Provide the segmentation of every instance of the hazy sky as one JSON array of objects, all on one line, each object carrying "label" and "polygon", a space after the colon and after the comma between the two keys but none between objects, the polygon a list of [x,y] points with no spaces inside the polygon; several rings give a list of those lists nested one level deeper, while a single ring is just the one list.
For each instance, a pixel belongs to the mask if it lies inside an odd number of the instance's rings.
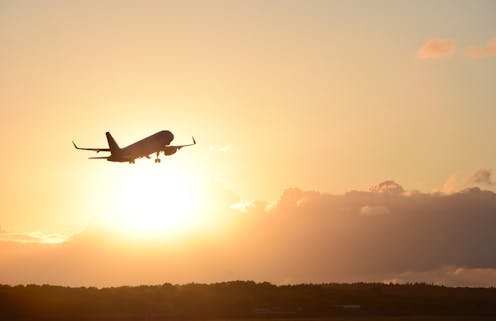
[{"label": "hazy sky", "polygon": [[[222,225],[223,220],[211,212],[212,204],[230,205],[239,202],[235,208],[242,211],[250,200],[263,200],[274,205],[288,187],[341,195],[351,190],[364,190],[385,180],[400,182],[409,191],[454,193],[476,184],[493,189],[490,170],[496,160],[496,151],[492,143],[496,113],[496,2],[490,1],[10,1],[0,0],[0,169],[1,185],[0,233],[11,235],[4,242],[14,242],[22,235],[42,239],[51,234],[54,240],[72,235],[94,224],[110,229],[158,233],[192,227]],[[139,160],[133,165],[86,159],[93,154],[72,149],[71,139],[83,146],[106,147],[105,132],[110,131],[122,147],[164,128],[173,131],[176,144],[188,143],[194,135],[199,145],[183,150],[157,165],[151,160]],[[356,204],[358,211],[368,204]]]}]

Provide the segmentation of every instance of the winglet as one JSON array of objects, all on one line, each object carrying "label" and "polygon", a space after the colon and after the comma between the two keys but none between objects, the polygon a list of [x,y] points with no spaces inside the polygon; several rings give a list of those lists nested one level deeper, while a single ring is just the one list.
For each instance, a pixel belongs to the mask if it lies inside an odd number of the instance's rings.
[{"label": "winglet", "polygon": [[192,137],[193,143],[196,144],[196,142],[193,136]]},{"label": "winglet", "polygon": [[79,149],[75,143],[74,142],[73,140],[72,142],[73,144],[76,149]]}]

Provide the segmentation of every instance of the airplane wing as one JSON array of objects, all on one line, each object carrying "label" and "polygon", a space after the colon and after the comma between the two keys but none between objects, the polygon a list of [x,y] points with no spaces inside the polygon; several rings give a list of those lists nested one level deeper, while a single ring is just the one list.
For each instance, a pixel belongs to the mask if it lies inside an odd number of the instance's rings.
[{"label": "airplane wing", "polygon": [[193,143],[192,144],[180,145],[171,145],[165,146],[162,150],[164,153],[164,155],[169,156],[174,154],[179,150],[184,147],[191,146],[196,144],[194,137],[192,137],[193,141]]},{"label": "airplane wing", "polygon": [[108,159],[108,156],[103,156],[105,157],[90,157],[87,159]]},{"label": "airplane wing", "polygon": [[177,146],[172,145],[166,146],[169,148],[174,148],[178,150],[184,147],[196,145],[196,142],[193,136],[192,138],[193,142],[192,144],[180,145],[175,145]]},{"label": "airplane wing", "polygon": [[110,151],[110,149],[108,148],[82,148],[77,146],[74,142],[74,141],[72,142],[75,148],[79,150],[83,150],[96,151],[97,153],[103,151]]}]

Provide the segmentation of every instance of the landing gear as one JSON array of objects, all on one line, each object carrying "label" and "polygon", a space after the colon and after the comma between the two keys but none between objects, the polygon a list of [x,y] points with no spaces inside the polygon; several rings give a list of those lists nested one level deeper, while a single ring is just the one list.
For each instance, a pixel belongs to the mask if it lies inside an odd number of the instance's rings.
[{"label": "landing gear", "polygon": [[135,162],[135,160],[131,160],[130,159],[129,164],[134,164]]},{"label": "landing gear", "polygon": [[159,152],[157,152],[156,155],[155,163],[160,163],[161,161],[159,158]]}]

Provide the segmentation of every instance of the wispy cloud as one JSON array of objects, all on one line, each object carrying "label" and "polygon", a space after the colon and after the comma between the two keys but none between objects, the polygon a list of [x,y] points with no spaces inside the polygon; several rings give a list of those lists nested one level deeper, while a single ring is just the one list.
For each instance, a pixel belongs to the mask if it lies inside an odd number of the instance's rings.
[{"label": "wispy cloud", "polygon": [[418,50],[417,54],[417,58],[422,59],[448,57],[453,55],[456,49],[456,45],[453,40],[434,38],[429,40]]},{"label": "wispy cloud", "polygon": [[248,212],[248,210],[250,207],[254,207],[254,201],[240,201],[230,206],[230,208],[237,210],[244,213]]},{"label": "wispy cloud", "polygon": [[451,194],[459,191],[459,184],[457,180],[457,178],[455,174],[453,174],[444,182],[439,191],[440,193],[447,194]]},{"label": "wispy cloud", "polygon": [[0,242],[30,243],[55,244],[61,243],[65,241],[67,237],[61,234],[52,233],[50,234],[46,234],[42,232],[18,233],[11,233],[4,231],[0,229]]},{"label": "wispy cloud", "polygon": [[493,185],[493,183],[491,177],[491,171],[488,169],[478,169],[468,180],[468,184],[470,185],[474,184]]},{"label": "wispy cloud", "polygon": [[484,46],[476,46],[469,48],[466,52],[466,56],[473,58],[490,57],[496,57],[496,37],[494,37],[488,41]]},{"label": "wispy cloud", "polygon": [[492,174],[490,169],[481,168],[476,171],[471,175],[467,178],[463,178],[457,177],[453,174],[445,181],[440,189],[435,191],[444,194],[450,194],[457,193],[465,189],[473,187],[477,185],[491,187],[496,185],[492,178]]}]

